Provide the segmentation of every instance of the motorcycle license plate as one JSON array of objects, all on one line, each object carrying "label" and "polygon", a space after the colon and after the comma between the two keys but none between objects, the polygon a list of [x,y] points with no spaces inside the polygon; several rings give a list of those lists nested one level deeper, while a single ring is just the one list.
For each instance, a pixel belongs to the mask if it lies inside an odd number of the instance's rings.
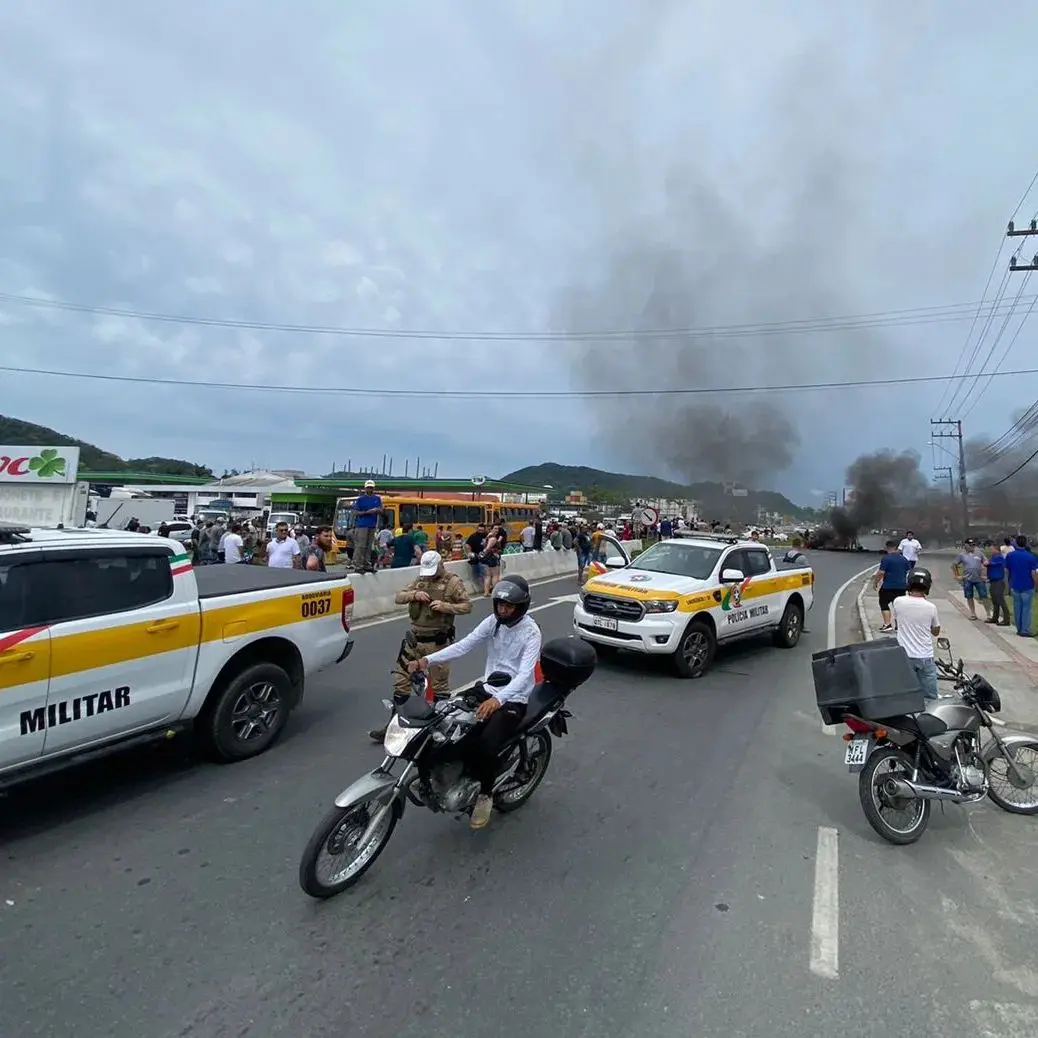
[{"label": "motorcycle license plate", "polygon": [[609,631],[618,631],[618,620],[613,618],[601,617],[593,617],[593,625],[597,628]]},{"label": "motorcycle license plate", "polygon": [[848,743],[845,756],[845,764],[851,767],[860,767],[864,765],[868,758],[873,741],[871,737],[864,737],[862,738],[856,738]]}]

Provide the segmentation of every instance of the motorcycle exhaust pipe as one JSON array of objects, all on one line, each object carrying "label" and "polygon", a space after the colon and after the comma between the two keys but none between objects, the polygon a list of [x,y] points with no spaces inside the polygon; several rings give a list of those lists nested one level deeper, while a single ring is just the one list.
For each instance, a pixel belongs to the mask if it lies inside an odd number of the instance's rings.
[{"label": "motorcycle exhaust pipe", "polygon": [[976,793],[964,793],[958,790],[934,786],[913,783],[907,780],[898,778],[889,778],[884,781],[883,790],[888,796],[912,799],[937,800],[942,800],[960,803],[976,797]]}]

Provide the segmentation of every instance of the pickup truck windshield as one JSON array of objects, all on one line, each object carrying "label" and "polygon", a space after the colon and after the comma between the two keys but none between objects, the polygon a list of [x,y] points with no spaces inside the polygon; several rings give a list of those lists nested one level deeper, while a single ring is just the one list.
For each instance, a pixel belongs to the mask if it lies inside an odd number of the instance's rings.
[{"label": "pickup truck windshield", "polygon": [[716,566],[723,549],[671,542],[663,542],[655,545],[646,550],[635,559],[630,568],[636,570],[676,575],[695,579],[704,580],[710,576]]}]

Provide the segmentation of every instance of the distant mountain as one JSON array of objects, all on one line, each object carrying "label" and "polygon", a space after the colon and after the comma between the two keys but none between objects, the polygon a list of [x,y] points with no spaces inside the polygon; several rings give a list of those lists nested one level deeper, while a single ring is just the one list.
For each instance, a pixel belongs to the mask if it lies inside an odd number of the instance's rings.
[{"label": "distant mountain", "polygon": [[210,479],[214,476],[210,469],[184,460],[155,457],[125,460],[94,445],[63,434],[44,426],[0,415],[0,444],[42,446],[78,446],[80,450],[80,465],[84,470],[106,472],[144,472],[160,474],[197,476],[201,479]]},{"label": "distant mountain", "polygon": [[809,510],[795,504],[783,495],[773,491],[749,490],[746,497],[733,497],[721,483],[707,482],[684,485],[657,477],[616,473],[583,466],[569,466],[550,462],[523,468],[501,477],[505,481],[535,486],[549,485],[554,488],[553,497],[562,497],[571,490],[580,490],[592,498],[598,490],[605,499],[691,499],[699,502],[701,515],[705,519],[753,518],[759,506],[770,512],[798,518],[806,516]]}]

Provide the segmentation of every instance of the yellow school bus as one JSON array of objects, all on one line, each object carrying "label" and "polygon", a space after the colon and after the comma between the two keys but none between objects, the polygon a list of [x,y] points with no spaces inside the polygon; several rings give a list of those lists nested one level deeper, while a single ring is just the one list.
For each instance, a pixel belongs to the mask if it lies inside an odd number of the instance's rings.
[{"label": "yellow school bus", "polygon": [[[515,504],[464,494],[453,495],[442,493],[434,496],[382,494],[383,511],[379,518],[378,528],[386,527],[395,531],[407,523],[426,531],[431,546],[435,545],[437,534],[441,527],[452,537],[456,554],[461,552],[464,543],[480,523],[488,526],[499,523],[505,527],[510,544],[517,540],[520,532],[541,513],[537,504]],[[353,510],[358,495],[337,498],[332,532],[342,551],[351,543],[355,517]]]}]

